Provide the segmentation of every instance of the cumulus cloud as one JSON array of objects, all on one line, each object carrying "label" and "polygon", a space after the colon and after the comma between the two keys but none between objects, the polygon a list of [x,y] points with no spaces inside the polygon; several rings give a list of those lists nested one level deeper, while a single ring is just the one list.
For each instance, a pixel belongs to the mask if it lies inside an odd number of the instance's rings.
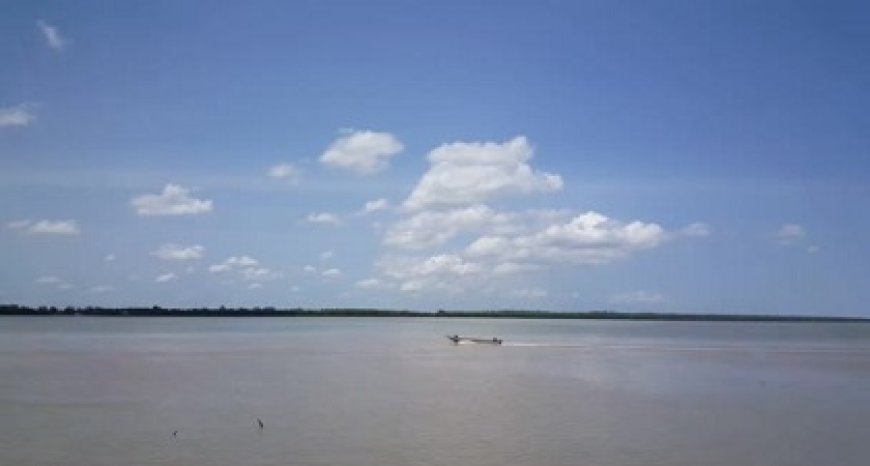
[{"label": "cumulus cloud", "polygon": [[327,166],[349,170],[359,174],[368,175],[374,174],[386,169],[389,163],[389,159],[403,150],[403,145],[396,137],[389,133],[366,131],[349,131],[334,141],[320,157],[320,161]]},{"label": "cumulus cloud", "polygon": [[280,164],[270,167],[267,175],[273,178],[285,180],[292,184],[297,184],[301,178],[301,171],[292,164],[284,163],[285,164]]},{"label": "cumulus cloud", "polygon": [[163,283],[175,280],[178,278],[176,274],[171,272],[159,275],[155,278],[155,282],[159,283]]},{"label": "cumulus cloud", "polygon": [[378,265],[381,272],[387,279],[396,284],[399,290],[406,292],[413,292],[431,290],[439,290],[451,292],[459,291],[470,285],[472,280],[478,277],[484,270],[481,264],[469,262],[457,254],[440,254],[428,257],[408,257],[396,256],[383,259]]},{"label": "cumulus cloud", "polygon": [[213,204],[211,200],[204,200],[193,198],[189,195],[191,190],[175,184],[167,184],[161,194],[148,194],[137,196],[131,200],[131,205],[135,208],[138,215],[147,216],[193,215],[211,212],[213,209]]},{"label": "cumulus cloud", "polygon": [[455,237],[459,233],[465,231],[478,231],[496,228],[500,226],[507,228],[512,220],[510,215],[497,213],[485,205],[479,204],[473,206],[445,211],[422,211],[395,223],[387,229],[384,239],[386,245],[408,249],[420,249],[440,245]]},{"label": "cumulus cloud", "polygon": [[235,275],[244,281],[255,282],[279,278],[281,274],[261,265],[259,261],[247,255],[241,256],[231,256],[221,263],[212,265],[207,269],[211,273],[227,273]]},{"label": "cumulus cloud", "polygon": [[330,250],[329,250],[322,252],[319,257],[321,261],[326,261],[332,259],[335,255],[334,251]]},{"label": "cumulus cloud", "polygon": [[323,276],[327,278],[336,278],[342,276],[343,274],[341,270],[337,268],[332,268],[325,270],[320,274]]},{"label": "cumulus cloud", "polygon": [[37,119],[32,104],[23,103],[18,105],[10,107],[0,108],[0,128],[4,127],[27,126]]},{"label": "cumulus cloud", "polygon": [[59,52],[64,50],[66,44],[64,39],[57,28],[43,20],[37,20],[37,27],[42,34],[48,46],[52,49]]},{"label": "cumulus cloud", "polygon": [[11,222],[7,224],[7,228],[29,235],[45,235],[68,236],[78,236],[81,232],[80,228],[75,220],[43,220],[33,221],[26,219]]},{"label": "cumulus cloud", "polygon": [[390,205],[388,200],[384,198],[378,199],[366,202],[362,209],[358,213],[362,215],[374,212],[389,209]]},{"label": "cumulus cloud", "polygon": [[198,244],[186,247],[170,243],[162,245],[150,254],[164,260],[175,261],[185,261],[201,259],[205,250],[204,247]]},{"label": "cumulus cloud", "polygon": [[533,149],[525,137],[519,136],[502,144],[491,142],[459,142],[443,145],[431,151],[428,155],[430,167],[404,202],[406,208],[418,210],[429,207],[467,205],[510,194],[553,191],[561,189],[563,184],[560,176],[543,172],[535,172],[527,162],[533,157]]},{"label": "cumulus cloud", "polygon": [[801,241],[807,236],[805,229],[801,225],[795,224],[784,224],[772,234],[772,238],[781,245],[791,245]]},{"label": "cumulus cloud", "polygon": [[318,213],[311,213],[305,218],[306,222],[314,224],[319,224],[337,226],[342,223],[340,218],[336,215],[331,213],[325,212]]},{"label": "cumulus cloud", "polygon": [[[378,266],[382,281],[404,291],[480,289],[481,282],[498,283],[506,276],[538,271],[555,264],[586,265],[603,264],[622,259],[640,251],[657,247],[669,238],[669,234],[657,224],[638,221],[623,223],[594,212],[565,217],[563,212],[551,212],[547,215],[513,214],[500,214],[487,209],[480,209],[487,215],[457,216],[460,220],[451,220],[448,212],[437,212],[431,225],[443,224],[443,228],[401,228],[403,235],[388,231],[387,236],[392,245],[407,249],[407,245],[439,245],[460,229],[477,229],[484,232],[458,252],[418,256],[391,255],[381,260]],[[495,221],[501,215],[503,220]]]}]

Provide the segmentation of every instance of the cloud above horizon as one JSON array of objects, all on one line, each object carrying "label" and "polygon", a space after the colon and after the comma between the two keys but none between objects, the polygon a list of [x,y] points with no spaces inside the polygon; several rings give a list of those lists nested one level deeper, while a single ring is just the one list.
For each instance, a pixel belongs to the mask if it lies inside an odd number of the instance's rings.
[{"label": "cloud above horizon", "polygon": [[58,52],[63,51],[66,45],[66,41],[62,36],[58,28],[41,19],[37,21],[37,27],[43,36],[49,48]]},{"label": "cloud above horizon", "polygon": [[203,200],[194,198],[189,195],[191,190],[175,184],[166,184],[161,194],[146,194],[135,197],[131,201],[131,205],[139,216],[169,216],[194,215],[211,212],[213,208],[213,202],[209,200]]},{"label": "cloud above horizon", "polygon": [[188,261],[201,259],[204,254],[205,248],[198,244],[186,247],[171,243],[161,245],[156,251],[155,249],[151,254],[161,259],[169,261]]},{"label": "cloud above horizon", "polygon": [[27,126],[36,120],[36,116],[34,112],[34,105],[29,103],[22,103],[15,106],[0,108],[0,128],[5,127],[22,127]]},{"label": "cloud above horizon", "polygon": [[28,219],[12,221],[6,225],[9,229],[29,235],[44,235],[67,236],[75,236],[80,235],[81,230],[78,224],[75,220],[43,220],[33,221]]},{"label": "cloud above horizon", "polygon": [[484,142],[456,142],[439,146],[427,154],[430,166],[404,202],[406,208],[418,210],[430,207],[441,207],[473,204],[508,195],[555,191],[562,189],[563,181],[559,175],[534,171],[528,163],[534,152],[526,137],[518,136],[504,143]]},{"label": "cloud above horizon", "polygon": [[401,152],[404,148],[403,144],[394,136],[389,133],[365,130],[363,131],[348,131],[331,143],[325,152],[321,155],[320,160],[324,165],[334,168],[344,169],[362,175],[373,175],[386,169],[389,165],[390,158]]}]

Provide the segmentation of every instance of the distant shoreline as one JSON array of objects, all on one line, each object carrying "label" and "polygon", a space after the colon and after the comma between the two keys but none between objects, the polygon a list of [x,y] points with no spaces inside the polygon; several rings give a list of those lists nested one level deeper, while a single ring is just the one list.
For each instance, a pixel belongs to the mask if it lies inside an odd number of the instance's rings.
[{"label": "distant shoreline", "polygon": [[517,310],[467,311],[447,311],[441,310],[433,312],[420,311],[354,308],[316,309],[260,307],[248,308],[184,308],[142,307],[109,308],[95,307],[67,307],[61,308],[50,306],[31,307],[16,305],[0,305],[0,316],[95,316],[118,317],[130,316],[139,317],[403,317],[426,318],[467,318],[613,320],[672,321],[737,322],[823,322],[870,323],[870,318],[778,315],[724,314],[691,314],[644,312],[594,311],[562,312]]}]

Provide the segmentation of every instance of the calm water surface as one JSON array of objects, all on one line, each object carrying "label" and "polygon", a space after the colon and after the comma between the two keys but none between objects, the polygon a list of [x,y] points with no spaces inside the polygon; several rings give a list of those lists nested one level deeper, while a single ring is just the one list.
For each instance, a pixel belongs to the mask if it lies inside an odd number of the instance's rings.
[{"label": "calm water surface", "polygon": [[[870,324],[692,323],[459,319],[2,317],[0,325],[0,465],[360,465],[383,466],[430,465],[571,465],[870,465]],[[444,334],[504,337],[505,346],[450,345]],[[262,432],[256,428],[257,416],[266,424]]]}]

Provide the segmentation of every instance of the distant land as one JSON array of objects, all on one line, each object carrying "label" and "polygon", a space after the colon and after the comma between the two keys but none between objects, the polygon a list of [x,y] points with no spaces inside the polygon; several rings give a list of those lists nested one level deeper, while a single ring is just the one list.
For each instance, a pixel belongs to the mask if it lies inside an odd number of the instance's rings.
[{"label": "distant land", "polygon": [[158,306],[146,307],[62,307],[48,306],[32,307],[10,304],[0,305],[0,316],[57,316],[72,315],[121,317],[125,316],[148,317],[406,317],[429,318],[496,318],[519,319],[597,319],[626,320],[695,321],[801,322],[853,322],[870,323],[870,318],[852,317],[773,315],[633,312],[623,312],[607,310],[581,311],[502,310],[430,311],[400,310],[357,308],[333,308],[315,309],[266,307],[238,308],[223,307],[213,308],[166,308]]}]

